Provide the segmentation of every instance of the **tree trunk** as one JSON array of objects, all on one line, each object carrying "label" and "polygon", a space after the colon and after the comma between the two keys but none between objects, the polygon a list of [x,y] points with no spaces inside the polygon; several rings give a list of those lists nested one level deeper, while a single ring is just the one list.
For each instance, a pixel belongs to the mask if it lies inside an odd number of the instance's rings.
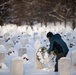
[{"label": "tree trunk", "polygon": [[72,22],[73,30],[74,30],[76,26],[76,22],[74,18],[73,20],[73,24]]},{"label": "tree trunk", "polygon": [[1,15],[0,18],[0,25],[3,26],[3,21]]}]

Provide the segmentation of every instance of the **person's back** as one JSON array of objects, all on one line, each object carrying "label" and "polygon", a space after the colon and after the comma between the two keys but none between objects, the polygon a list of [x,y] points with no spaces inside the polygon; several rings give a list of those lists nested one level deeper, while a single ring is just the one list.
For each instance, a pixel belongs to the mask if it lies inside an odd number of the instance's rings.
[{"label": "person's back", "polygon": [[53,36],[52,40],[49,40],[54,42],[54,45],[55,49],[59,52],[57,53],[66,52],[66,54],[69,50],[66,43],[63,41],[64,40],[60,38],[62,37],[58,34],[57,34],[53,35]]}]

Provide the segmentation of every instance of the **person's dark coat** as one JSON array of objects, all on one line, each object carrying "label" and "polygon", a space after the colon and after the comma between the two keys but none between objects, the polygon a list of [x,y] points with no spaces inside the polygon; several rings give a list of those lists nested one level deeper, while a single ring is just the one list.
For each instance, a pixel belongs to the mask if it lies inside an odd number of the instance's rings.
[{"label": "person's dark coat", "polygon": [[63,40],[59,34],[54,34],[56,35],[52,35],[52,37],[50,39],[50,46],[48,50],[49,55],[51,53],[49,52],[56,50],[57,53],[64,53],[62,52],[68,53],[69,50],[66,44]]}]

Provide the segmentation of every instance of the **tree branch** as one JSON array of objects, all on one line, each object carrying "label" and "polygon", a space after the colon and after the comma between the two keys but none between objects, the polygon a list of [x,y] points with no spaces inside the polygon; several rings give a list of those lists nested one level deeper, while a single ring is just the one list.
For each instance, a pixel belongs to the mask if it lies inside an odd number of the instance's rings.
[{"label": "tree branch", "polygon": [[12,1],[14,0],[10,0],[6,2],[5,2],[2,4],[0,6],[5,6],[3,5],[8,4]]},{"label": "tree branch", "polygon": [[54,17],[59,20],[61,21],[65,21],[64,20],[52,14],[47,14],[50,16]]},{"label": "tree branch", "polygon": [[66,19],[65,16],[62,15],[56,11],[55,13],[59,16],[64,19]]},{"label": "tree branch", "polygon": [[57,4],[53,10],[54,12],[58,10],[59,7],[60,9],[61,2]]}]

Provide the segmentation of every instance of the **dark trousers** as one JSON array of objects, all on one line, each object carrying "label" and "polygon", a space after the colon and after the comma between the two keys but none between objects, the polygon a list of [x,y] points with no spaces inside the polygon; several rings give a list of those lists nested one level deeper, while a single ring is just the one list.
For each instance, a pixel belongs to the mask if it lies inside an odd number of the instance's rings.
[{"label": "dark trousers", "polygon": [[64,53],[66,52],[57,54],[55,67],[55,72],[59,71],[58,70],[58,60],[63,57],[67,57],[65,56],[69,53]]}]

